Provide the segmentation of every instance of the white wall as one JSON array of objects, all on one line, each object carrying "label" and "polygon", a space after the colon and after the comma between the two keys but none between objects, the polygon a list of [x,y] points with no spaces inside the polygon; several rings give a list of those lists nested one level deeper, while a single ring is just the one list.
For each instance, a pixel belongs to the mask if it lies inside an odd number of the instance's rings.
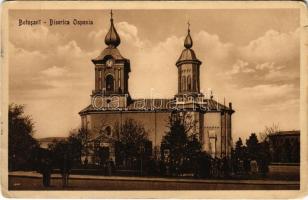
[{"label": "white wall", "polygon": [[[221,116],[220,112],[208,112],[210,113],[206,113],[204,117],[204,129],[203,144],[204,142],[203,150],[213,155],[213,157],[214,150],[216,155],[220,155],[220,151],[221,147],[220,142],[221,144]],[[216,139],[216,143],[215,141]]]}]

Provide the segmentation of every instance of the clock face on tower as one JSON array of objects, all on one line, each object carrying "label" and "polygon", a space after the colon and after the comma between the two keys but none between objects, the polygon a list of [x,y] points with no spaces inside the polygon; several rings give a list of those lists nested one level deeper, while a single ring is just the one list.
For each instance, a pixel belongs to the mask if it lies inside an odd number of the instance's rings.
[{"label": "clock face on tower", "polygon": [[113,59],[108,59],[106,62],[106,66],[108,67],[112,67],[114,63]]}]

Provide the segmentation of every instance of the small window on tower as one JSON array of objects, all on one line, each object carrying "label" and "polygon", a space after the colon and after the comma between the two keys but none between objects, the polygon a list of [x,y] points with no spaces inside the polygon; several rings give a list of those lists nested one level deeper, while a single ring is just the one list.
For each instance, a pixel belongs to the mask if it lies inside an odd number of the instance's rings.
[{"label": "small window on tower", "polygon": [[109,126],[108,125],[105,129],[105,133],[107,136],[111,136],[111,127]]},{"label": "small window on tower", "polygon": [[187,78],[187,90],[190,91],[191,89],[191,78],[190,74]]},{"label": "small window on tower", "polygon": [[107,92],[111,92],[114,91],[114,79],[112,75],[110,74],[108,75],[107,75],[105,80],[106,82],[106,88]]},{"label": "small window on tower", "polygon": [[182,91],[186,91],[186,78],[184,75],[182,78]]},{"label": "small window on tower", "polygon": [[121,88],[121,71],[119,68],[118,73],[118,88]]},{"label": "small window on tower", "polygon": [[102,82],[101,84],[102,80],[102,77],[101,79],[102,75],[102,74],[100,70],[98,71],[99,75],[98,81],[99,85],[99,90],[103,89],[102,88]]}]

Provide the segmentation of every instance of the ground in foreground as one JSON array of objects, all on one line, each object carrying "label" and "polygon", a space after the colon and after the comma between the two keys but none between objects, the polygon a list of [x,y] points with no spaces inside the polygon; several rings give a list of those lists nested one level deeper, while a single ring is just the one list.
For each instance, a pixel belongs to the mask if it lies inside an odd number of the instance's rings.
[{"label": "ground in foreground", "polygon": [[231,183],[215,182],[215,180],[206,182],[194,182],[176,181],[178,180],[163,182],[165,181],[145,180],[123,180],[97,179],[99,180],[91,179],[70,179],[68,187],[64,188],[63,189],[61,185],[62,183],[60,178],[53,178],[51,181],[51,187],[46,188],[42,186],[42,179],[37,177],[27,177],[9,176],[9,190],[299,190],[299,184],[290,183],[280,184],[270,184],[269,182],[259,183],[249,183],[245,182]]}]

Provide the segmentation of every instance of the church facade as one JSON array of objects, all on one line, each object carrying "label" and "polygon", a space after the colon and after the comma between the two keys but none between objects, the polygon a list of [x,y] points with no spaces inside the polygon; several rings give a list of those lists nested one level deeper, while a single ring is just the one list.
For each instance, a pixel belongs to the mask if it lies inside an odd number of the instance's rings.
[{"label": "church facade", "polygon": [[[116,124],[121,125],[126,119],[132,119],[142,124],[147,132],[153,148],[153,154],[159,155],[158,151],[163,137],[167,133],[168,127],[169,117],[176,111],[189,116],[196,122],[193,127],[193,131],[198,134],[203,150],[207,152],[213,157],[228,157],[231,155],[232,139],[232,122],[231,117],[234,111],[230,102],[228,106],[221,104],[214,100],[212,96],[208,98],[200,92],[200,68],[202,63],[197,57],[193,49],[193,42],[189,27],[184,43],[184,48],[179,58],[175,64],[178,70],[178,92],[170,99],[134,99],[130,96],[128,82],[129,76],[133,74],[130,67],[130,60],[122,56],[117,47],[120,45],[121,41],[114,25],[112,15],[110,21],[110,28],[105,38],[105,43],[107,46],[98,57],[91,59],[94,65],[95,77],[95,87],[91,95],[91,104],[79,112],[81,119],[81,127],[88,130],[93,146],[102,146],[108,148],[110,159],[115,160],[115,153],[114,142],[116,139],[114,132]],[[94,155],[87,155],[88,162],[95,162]]]}]

